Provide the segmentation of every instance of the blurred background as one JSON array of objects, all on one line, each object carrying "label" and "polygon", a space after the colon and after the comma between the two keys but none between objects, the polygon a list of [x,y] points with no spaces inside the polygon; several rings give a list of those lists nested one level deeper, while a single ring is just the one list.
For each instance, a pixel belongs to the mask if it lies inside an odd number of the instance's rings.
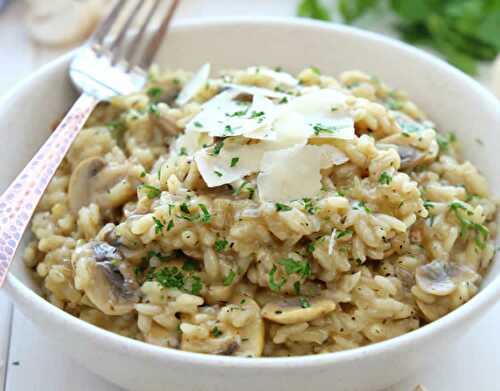
[{"label": "blurred background", "polygon": [[[191,17],[245,15],[274,16],[298,16],[322,20],[334,23],[346,23],[401,39],[432,52],[474,77],[500,97],[500,61],[497,57],[500,50],[500,0],[183,0],[176,18]],[[2,92],[43,64],[84,42],[113,4],[114,0],[0,0],[0,85]]]}]

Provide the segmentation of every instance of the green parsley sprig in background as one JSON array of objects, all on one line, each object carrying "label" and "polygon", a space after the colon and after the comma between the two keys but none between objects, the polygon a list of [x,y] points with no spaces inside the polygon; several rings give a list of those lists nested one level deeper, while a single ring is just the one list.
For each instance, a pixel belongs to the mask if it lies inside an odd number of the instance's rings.
[{"label": "green parsley sprig in background", "polygon": [[[397,21],[395,26],[403,40],[413,44],[429,46],[441,53],[449,63],[472,75],[477,74],[477,67],[478,61],[492,61],[500,51],[500,0],[337,0],[337,11],[346,23],[351,24],[364,15],[371,12],[390,12],[395,16]],[[331,20],[331,15],[321,0],[301,0],[297,11],[299,16],[322,20]]]}]

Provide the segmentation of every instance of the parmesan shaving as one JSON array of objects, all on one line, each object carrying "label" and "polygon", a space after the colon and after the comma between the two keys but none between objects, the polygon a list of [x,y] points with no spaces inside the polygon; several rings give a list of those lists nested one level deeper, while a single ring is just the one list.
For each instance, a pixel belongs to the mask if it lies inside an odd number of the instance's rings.
[{"label": "parmesan shaving", "polygon": [[264,139],[274,139],[275,137],[272,132],[271,125],[276,116],[276,112],[275,106],[269,99],[262,95],[253,95],[251,104],[248,102],[235,99],[242,93],[240,91],[234,90],[227,90],[218,95],[203,105],[202,111],[189,122],[186,127],[186,132],[205,132],[214,137],[226,137],[244,135],[249,138]]},{"label": "parmesan shaving", "polygon": [[280,99],[287,97],[287,99],[291,100],[292,96],[288,94],[264,88],[248,85],[234,84],[230,83],[226,83],[222,86],[228,87],[233,90],[239,91],[240,93],[244,93],[250,95],[262,95],[269,98]]},{"label": "parmesan shaving", "polygon": [[272,151],[268,151],[264,153],[261,164],[261,172],[257,178],[257,184],[261,200],[266,201],[280,201],[284,202],[302,198],[312,198],[321,190],[320,157],[317,147],[308,145],[300,145],[287,149]]},{"label": "parmesan shaving", "polygon": [[355,133],[354,124],[354,120],[351,114],[347,109],[345,103],[347,95],[333,89],[323,89],[306,94],[291,101],[287,106],[287,110],[302,115],[302,120],[310,130],[311,137],[322,138],[332,138],[350,140],[354,138]]},{"label": "parmesan shaving", "polygon": [[245,176],[259,171],[260,163],[265,150],[263,144],[255,144],[251,145],[228,145],[223,147],[220,151],[218,155],[211,155],[209,150],[203,149],[195,153],[194,159],[201,175],[208,187],[215,187],[231,183],[244,177]]},{"label": "parmesan shaving", "polygon": [[342,151],[335,147],[330,145],[319,145],[317,147],[321,156],[320,159],[320,163],[321,169],[325,169],[330,167],[334,165],[340,165],[345,163],[350,160]]},{"label": "parmesan shaving", "polygon": [[192,78],[183,88],[179,94],[175,101],[177,105],[181,106],[187,103],[199,93],[203,89],[204,89],[208,81],[210,73],[210,64],[206,63],[196,72]]}]

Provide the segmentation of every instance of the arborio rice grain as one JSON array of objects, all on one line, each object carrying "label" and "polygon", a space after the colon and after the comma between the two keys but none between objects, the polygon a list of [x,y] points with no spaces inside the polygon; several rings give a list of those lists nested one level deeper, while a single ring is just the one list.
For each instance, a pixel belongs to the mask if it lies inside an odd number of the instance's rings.
[{"label": "arborio rice grain", "polygon": [[[460,145],[453,134],[440,133],[415,104],[374,77],[358,71],[344,72],[338,80],[321,74],[313,67],[299,73],[297,85],[266,69],[254,67],[246,70],[229,71],[207,82],[186,105],[179,107],[172,101],[191,76],[183,71],[160,73],[153,68],[145,91],[100,105],[78,137],[45,194],[32,221],[33,240],[25,249],[25,265],[34,271],[46,299],[75,316],[113,332],[161,346],[204,353],[247,356],[284,356],[323,353],[355,348],[404,334],[445,315],[473,297],[494,254],[496,206],[489,194],[486,181],[471,163],[460,159]],[[225,83],[253,85],[285,94],[276,105],[324,88],[343,92],[356,128],[353,139],[318,139],[340,151],[346,162],[321,169],[321,189],[314,197],[283,202],[261,201],[256,173],[249,174],[228,185],[209,188],[193,156],[194,149],[220,150],[222,138],[202,134],[194,141],[183,135],[185,126],[200,112],[202,104],[221,92]],[[234,137],[241,144],[245,137]]]}]

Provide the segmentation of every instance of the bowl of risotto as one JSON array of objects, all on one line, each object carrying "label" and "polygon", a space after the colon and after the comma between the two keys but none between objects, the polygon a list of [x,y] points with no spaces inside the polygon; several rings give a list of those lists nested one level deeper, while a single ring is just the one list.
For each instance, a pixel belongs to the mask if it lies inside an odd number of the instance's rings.
[{"label": "bowl of risotto", "polygon": [[[495,132],[500,125],[500,111],[494,98],[473,80],[434,57],[395,41],[355,29],[309,21],[266,19],[255,21],[244,19],[182,22],[173,29],[143,90],[99,105],[76,140],[39,204],[6,286],[15,303],[58,347],[94,372],[128,389],[160,390],[167,386],[181,390],[249,390],[258,387],[277,390],[333,387],[340,390],[374,390],[397,382],[430,360],[445,359],[447,352],[500,295],[500,266],[495,261],[497,208],[494,194],[499,182],[494,155],[499,147]],[[1,182],[4,188],[48,135],[52,125],[76,97],[67,76],[69,55],[44,67],[5,98],[0,109],[1,144],[11,146],[2,153]]]}]

